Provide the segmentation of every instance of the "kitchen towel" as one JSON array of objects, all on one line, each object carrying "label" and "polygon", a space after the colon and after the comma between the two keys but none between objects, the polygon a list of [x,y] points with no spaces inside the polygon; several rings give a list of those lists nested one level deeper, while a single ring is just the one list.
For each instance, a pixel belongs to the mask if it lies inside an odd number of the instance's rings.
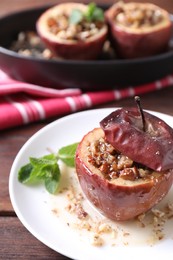
[{"label": "kitchen towel", "polygon": [[115,89],[93,92],[87,92],[83,93],[80,88],[65,89],[61,90],[43,87],[15,80],[8,77],[5,73],[0,70],[0,130],[31,123],[32,122],[47,119],[47,118],[66,115],[75,112],[87,109],[116,100],[142,94],[167,87],[173,85],[173,74],[151,83],[133,87],[131,86],[121,89]]}]

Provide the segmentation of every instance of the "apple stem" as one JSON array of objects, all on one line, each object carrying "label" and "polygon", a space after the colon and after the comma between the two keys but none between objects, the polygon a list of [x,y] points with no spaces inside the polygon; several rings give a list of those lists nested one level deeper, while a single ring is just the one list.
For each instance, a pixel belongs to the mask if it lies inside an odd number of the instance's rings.
[{"label": "apple stem", "polygon": [[140,97],[139,96],[135,96],[134,98],[137,105],[139,111],[142,119],[143,131],[145,132],[146,131],[146,127],[145,118],[143,110],[141,106]]}]

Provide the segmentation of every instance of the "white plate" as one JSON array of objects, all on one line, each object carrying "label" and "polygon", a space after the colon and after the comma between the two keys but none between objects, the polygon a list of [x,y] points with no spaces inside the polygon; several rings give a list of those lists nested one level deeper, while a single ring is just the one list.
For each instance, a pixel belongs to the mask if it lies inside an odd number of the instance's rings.
[{"label": "white plate", "polygon": [[[25,227],[38,239],[51,248],[60,253],[73,259],[101,260],[122,259],[126,257],[133,260],[144,259],[155,257],[158,259],[173,259],[173,219],[168,220],[164,227],[164,238],[160,241],[151,243],[152,226],[142,228],[131,222],[117,224],[113,223],[114,227],[118,230],[115,237],[110,234],[103,235],[105,244],[100,247],[93,246],[89,240],[93,235],[92,231],[80,230],[74,226],[78,221],[74,215],[67,212],[66,208],[67,204],[66,197],[64,193],[52,196],[46,192],[43,185],[37,186],[27,186],[18,182],[17,176],[19,168],[23,165],[27,163],[30,156],[38,157],[47,154],[47,147],[55,151],[63,146],[80,141],[83,135],[95,127],[99,126],[99,121],[115,109],[109,108],[107,109],[98,109],[77,113],[67,116],[52,123],[40,130],[29,139],[19,152],[12,166],[9,182],[9,187],[11,202],[18,217]],[[105,219],[86,202],[86,206],[96,222],[102,220],[110,222]],[[151,112],[164,120],[173,127],[173,118],[167,115],[153,112]],[[163,200],[161,205],[168,202],[173,202],[173,192],[172,188],[167,197]],[[74,175],[74,170],[70,170],[69,173]]]}]

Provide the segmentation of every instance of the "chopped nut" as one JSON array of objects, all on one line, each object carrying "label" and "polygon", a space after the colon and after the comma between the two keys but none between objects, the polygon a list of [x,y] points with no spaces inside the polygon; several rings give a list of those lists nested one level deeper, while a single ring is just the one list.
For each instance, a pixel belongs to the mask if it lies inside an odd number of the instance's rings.
[{"label": "chopped nut", "polygon": [[125,232],[124,231],[123,236],[129,236],[131,234],[129,232]]},{"label": "chopped nut", "polygon": [[64,14],[61,14],[55,17],[50,17],[47,21],[47,25],[51,33],[62,39],[71,40],[78,40],[83,41],[92,36],[96,34],[97,34],[101,27],[103,27],[103,22],[98,23],[96,22],[87,22],[86,19],[82,19],[82,20],[80,23],[76,24],[70,24],[69,22],[69,18],[68,16]]},{"label": "chopped nut", "polygon": [[139,6],[133,6],[129,7],[122,3],[117,9],[117,11],[115,14],[115,19],[117,23],[123,26],[134,28],[142,28],[154,26],[163,21],[163,16],[159,9],[149,9],[146,7],[142,6],[138,7]]},{"label": "chopped nut", "polygon": [[88,158],[88,162],[92,164],[99,169],[106,179],[110,180],[120,178],[124,179],[125,180],[135,181],[136,179],[143,178],[152,178],[151,172],[153,172],[147,168],[143,168],[126,156],[125,156],[117,151],[115,149],[112,145],[107,142],[104,138],[100,138],[100,139],[95,141],[94,143],[88,144],[88,149],[89,153]]},{"label": "chopped nut", "polygon": [[85,221],[82,221],[81,225],[80,223],[80,228],[85,229],[88,231],[91,231],[92,229],[92,227],[90,223]]},{"label": "chopped nut", "polygon": [[143,214],[138,215],[138,217],[137,217],[140,222],[144,220],[145,216],[146,216],[144,212]]},{"label": "chopped nut", "polygon": [[126,156],[125,156],[121,154],[122,155],[118,155],[118,169],[121,170],[128,167],[128,168],[132,166],[133,162],[133,161]]},{"label": "chopped nut", "polygon": [[111,236],[113,239],[117,238],[117,234],[118,234],[116,230],[114,229],[112,229]]},{"label": "chopped nut", "polygon": [[91,244],[95,246],[102,246],[103,244],[103,240],[98,234],[94,234],[92,238],[91,239]]},{"label": "chopped nut", "polygon": [[125,180],[129,180],[133,181],[138,178],[139,175],[136,167],[132,167],[134,168],[127,168],[120,171],[120,173],[119,177]]},{"label": "chopped nut", "polygon": [[164,212],[157,209],[152,209],[152,212],[156,217],[161,218],[165,216],[165,213]]},{"label": "chopped nut", "polygon": [[111,232],[112,228],[111,230],[111,226],[105,223],[104,223],[100,224],[100,226],[98,228],[98,232],[101,233],[106,233]]},{"label": "chopped nut", "polygon": [[76,205],[75,210],[76,213],[78,218],[81,219],[83,219],[87,217],[88,215],[88,214],[83,208],[81,204],[80,203]]},{"label": "chopped nut", "polygon": [[52,54],[50,50],[49,49],[45,49],[42,54],[44,58],[49,59],[52,57]]},{"label": "chopped nut", "polygon": [[58,216],[58,212],[59,213],[57,208],[53,208],[55,209],[52,209],[52,212],[57,216]]}]

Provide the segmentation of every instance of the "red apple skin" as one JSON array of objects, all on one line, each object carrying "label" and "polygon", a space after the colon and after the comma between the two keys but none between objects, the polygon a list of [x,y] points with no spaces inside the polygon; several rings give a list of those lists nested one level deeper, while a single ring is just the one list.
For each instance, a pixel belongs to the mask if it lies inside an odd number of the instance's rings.
[{"label": "red apple skin", "polygon": [[143,181],[143,182],[123,185],[115,182],[111,183],[100,174],[98,173],[98,169],[92,166],[87,161],[87,154],[82,152],[87,150],[85,148],[93,139],[97,139],[104,136],[103,130],[99,128],[95,129],[84,136],[77,149],[76,156],[76,169],[79,181],[82,189],[85,195],[92,204],[105,216],[115,221],[123,221],[132,219],[141,214],[146,212],[159,202],[168,192],[173,182],[173,169],[165,172],[159,173],[159,175],[154,177],[148,181]]},{"label": "red apple skin", "polygon": [[49,40],[42,35],[40,35],[42,39],[42,40],[45,44],[51,50],[54,55],[64,59],[73,60],[73,59],[78,60],[91,60],[95,59],[99,56],[102,51],[104,43],[107,37],[106,34],[103,34],[102,36],[97,39],[93,40],[95,41],[81,42],[73,43],[69,44],[65,43],[55,42]]},{"label": "red apple skin", "polygon": [[151,114],[144,111],[144,115],[146,123],[146,131],[143,131],[143,126],[141,117],[138,108],[126,108],[118,109],[103,119],[100,123],[101,128],[103,129],[107,140],[114,147],[119,151],[124,154],[130,158],[134,161],[142,164],[156,171],[164,171],[173,168],[173,129],[162,120],[155,116]]},{"label": "red apple skin", "polygon": [[89,60],[96,59],[102,51],[104,43],[107,38],[108,29],[106,23],[103,27],[99,32],[99,33],[94,36],[88,38],[87,40],[83,41],[66,40],[58,39],[58,37],[54,36],[50,33],[49,34],[46,22],[48,17],[52,14],[57,11],[61,13],[65,11],[69,13],[73,9],[78,9],[82,11],[86,11],[87,5],[82,4],[78,3],[64,3],[55,6],[49,9],[43,13],[37,21],[36,26],[37,32],[40,37],[45,44],[54,54],[56,56],[63,59],[80,60]]},{"label": "red apple skin", "polygon": [[[139,58],[151,56],[166,51],[168,48],[168,43],[171,37],[172,33],[172,24],[170,20],[169,15],[166,11],[160,8],[165,14],[165,18],[168,20],[166,25],[155,30],[155,29],[148,30],[148,32],[137,31],[135,32],[125,29],[117,24],[113,20],[117,6],[116,4],[106,11],[105,16],[107,21],[109,25],[109,32],[112,43],[119,57],[129,59]],[[148,3],[129,3],[134,4],[139,6],[142,5],[150,5],[155,6]]]},{"label": "red apple skin", "polygon": [[111,28],[112,40],[119,57],[129,59],[139,58],[151,56],[166,51],[168,47],[168,43],[170,39],[171,35],[171,27],[168,27],[163,30],[158,31],[153,33],[139,34],[135,34],[122,31],[121,29],[115,26]]}]

